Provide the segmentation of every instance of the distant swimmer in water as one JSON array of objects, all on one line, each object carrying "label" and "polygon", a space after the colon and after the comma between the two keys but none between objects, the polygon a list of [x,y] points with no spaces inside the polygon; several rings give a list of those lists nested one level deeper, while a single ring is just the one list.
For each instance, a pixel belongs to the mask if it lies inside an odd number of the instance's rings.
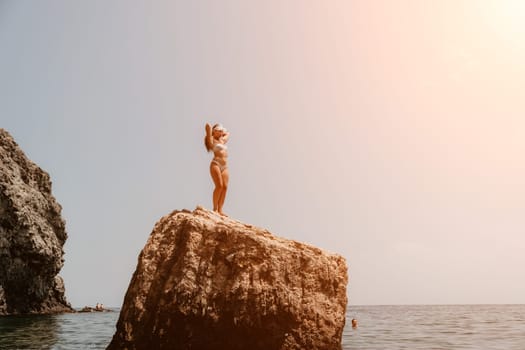
[{"label": "distant swimmer in water", "polygon": [[351,322],[352,326],[352,328],[356,329],[358,327],[358,323],[356,319],[354,317]]},{"label": "distant swimmer in water", "polygon": [[225,199],[228,186],[229,177],[229,173],[227,165],[227,160],[228,154],[226,144],[229,138],[229,134],[225,128],[220,124],[215,124],[212,128],[207,122],[206,124],[205,148],[209,152],[213,151],[214,157],[210,164],[210,173],[215,186],[213,193],[213,210],[223,216],[227,216],[222,210]]}]

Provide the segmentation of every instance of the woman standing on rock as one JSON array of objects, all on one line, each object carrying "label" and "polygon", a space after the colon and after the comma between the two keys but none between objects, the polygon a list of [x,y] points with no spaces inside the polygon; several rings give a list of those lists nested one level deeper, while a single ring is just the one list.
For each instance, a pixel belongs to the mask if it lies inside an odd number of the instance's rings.
[{"label": "woman standing on rock", "polygon": [[210,171],[215,187],[213,194],[213,210],[217,212],[221,215],[226,216],[222,211],[223,206],[227,190],[229,178],[229,174],[227,166],[227,148],[226,143],[228,140],[229,134],[221,124],[215,124],[212,128],[207,122],[206,127],[205,145],[208,152],[213,151],[214,153],[214,157],[210,165]]}]

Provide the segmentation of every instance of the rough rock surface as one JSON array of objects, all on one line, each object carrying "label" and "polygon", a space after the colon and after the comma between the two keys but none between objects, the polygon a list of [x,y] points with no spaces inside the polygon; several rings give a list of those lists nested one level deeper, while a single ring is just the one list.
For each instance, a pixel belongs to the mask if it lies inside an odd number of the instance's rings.
[{"label": "rough rock surface", "polygon": [[0,128],[0,315],[38,313],[54,313],[72,310],[64,295],[64,282],[58,274],[63,265],[63,246],[67,237],[65,223],[60,214],[61,208],[51,193],[51,182],[48,174],[28,159],[7,131]]},{"label": "rough rock surface", "polygon": [[195,211],[175,211],[161,219],[155,226],[138,260],[138,265],[128,288],[117,326],[117,330],[108,349],[229,349],[272,350],[276,349],[321,350],[341,349],[341,338],[345,322],[347,273],[346,261],[342,256],[328,253],[312,246],[274,236],[267,230],[251,226],[229,218],[225,218],[198,206]]}]

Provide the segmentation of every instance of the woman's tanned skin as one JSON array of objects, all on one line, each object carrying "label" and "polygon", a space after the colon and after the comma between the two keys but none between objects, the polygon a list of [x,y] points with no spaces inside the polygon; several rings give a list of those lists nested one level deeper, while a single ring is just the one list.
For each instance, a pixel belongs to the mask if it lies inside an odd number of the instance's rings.
[{"label": "woman's tanned skin", "polygon": [[214,157],[210,165],[210,173],[215,186],[213,193],[213,210],[224,216],[227,215],[222,211],[227,191],[229,179],[229,172],[227,166],[227,158],[228,156],[227,149],[213,147],[217,144],[225,145],[229,137],[229,133],[222,128],[218,123],[212,127],[207,122],[206,127],[206,131],[205,144],[208,151],[214,151]]}]

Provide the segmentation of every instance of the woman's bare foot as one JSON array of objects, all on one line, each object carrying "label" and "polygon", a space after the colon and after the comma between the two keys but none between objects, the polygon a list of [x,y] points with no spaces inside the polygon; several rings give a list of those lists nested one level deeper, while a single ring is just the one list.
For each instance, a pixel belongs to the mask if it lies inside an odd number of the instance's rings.
[{"label": "woman's bare foot", "polygon": [[218,212],[221,216],[228,217],[228,215],[221,211]]}]

